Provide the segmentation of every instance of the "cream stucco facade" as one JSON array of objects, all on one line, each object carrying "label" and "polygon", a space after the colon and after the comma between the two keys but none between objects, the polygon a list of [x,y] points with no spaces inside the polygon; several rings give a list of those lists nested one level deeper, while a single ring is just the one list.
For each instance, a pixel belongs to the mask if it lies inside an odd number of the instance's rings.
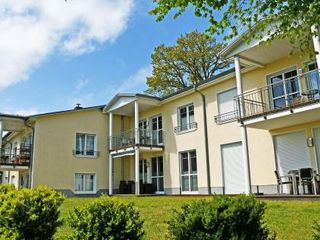
[{"label": "cream stucco facade", "polygon": [[[152,97],[141,94],[117,94],[107,105],[22,117],[0,115],[1,131],[10,131],[2,140],[2,149],[9,149],[17,141],[15,148],[23,150],[22,139],[31,134],[33,141],[29,143],[31,155],[27,160],[25,165],[12,161],[1,165],[2,183],[12,183],[18,186],[35,187],[39,185],[45,185],[64,192],[69,195],[79,194],[122,193],[149,193],[151,187],[152,192],[170,194],[231,194],[245,192],[272,194],[277,192],[277,184],[274,171],[286,171],[286,167],[311,167],[319,173],[320,153],[320,116],[319,87],[310,89],[310,81],[320,84],[318,70],[305,69],[316,61],[301,58],[299,53],[288,56],[290,44],[277,41],[270,46],[251,44],[247,46],[240,40],[227,48],[224,53],[232,62],[234,58],[236,68],[227,71],[193,88],[189,88],[165,98]],[[290,161],[290,152],[294,152],[298,146],[303,161],[296,163],[294,155]],[[267,102],[261,95],[267,93]],[[12,157],[7,154],[6,162]],[[237,68],[237,60],[242,68]]]}]

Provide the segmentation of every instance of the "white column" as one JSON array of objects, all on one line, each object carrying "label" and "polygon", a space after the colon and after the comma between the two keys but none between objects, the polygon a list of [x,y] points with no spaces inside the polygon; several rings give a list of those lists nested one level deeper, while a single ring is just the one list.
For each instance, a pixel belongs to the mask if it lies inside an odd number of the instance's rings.
[{"label": "white column", "polygon": [[[316,55],[316,60],[318,68],[320,68],[320,40],[318,36],[316,36],[312,35],[312,37],[314,48]],[[318,33],[319,35],[319,32],[314,24],[311,29],[312,33]]]},{"label": "white column", "polygon": [[[245,191],[246,195],[251,193],[251,189],[250,168],[249,158],[248,147],[248,143],[247,130],[246,126],[243,125],[239,128],[241,128],[242,148],[242,152],[244,164],[245,184]],[[236,77],[237,93],[240,96],[243,92],[243,88],[242,84],[241,73],[240,58],[237,56],[235,56],[234,59]],[[244,109],[242,104],[240,104],[240,108],[239,110],[242,114],[244,111]]]},{"label": "white column", "polygon": [[139,183],[139,147],[136,145],[138,145],[140,141],[139,132],[139,105],[138,100],[136,100],[134,106],[134,112],[135,132],[135,145],[136,143],[135,150],[135,194],[138,195],[140,194]]},{"label": "white column", "polygon": [[0,150],[2,147],[2,143],[3,129],[3,123],[4,122],[0,121]]},{"label": "white column", "polygon": [[[112,195],[113,193],[113,158],[110,152],[109,153],[109,195]],[[113,113],[110,112],[109,115],[109,150],[111,150],[112,149],[113,139],[112,140],[113,132]]]}]

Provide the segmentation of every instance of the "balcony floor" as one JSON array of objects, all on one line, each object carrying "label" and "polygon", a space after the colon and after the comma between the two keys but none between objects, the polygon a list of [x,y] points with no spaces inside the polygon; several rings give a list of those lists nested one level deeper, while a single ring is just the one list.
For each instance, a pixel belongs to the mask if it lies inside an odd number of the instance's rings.
[{"label": "balcony floor", "polygon": [[304,103],[299,104],[289,107],[278,109],[264,113],[260,113],[249,117],[243,118],[241,120],[243,124],[249,127],[261,129],[269,130],[292,126],[306,123],[311,122],[320,121],[320,101],[315,99],[315,101]]}]

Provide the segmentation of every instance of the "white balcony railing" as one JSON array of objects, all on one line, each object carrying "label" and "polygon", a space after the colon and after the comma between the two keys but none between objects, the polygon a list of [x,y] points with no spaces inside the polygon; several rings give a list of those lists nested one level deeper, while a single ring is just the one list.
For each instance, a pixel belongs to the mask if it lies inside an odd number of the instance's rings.
[{"label": "white balcony railing", "polygon": [[[161,129],[157,130],[145,129],[129,129],[131,130],[124,131],[117,135],[110,137],[109,138],[109,143],[111,140],[111,149],[109,150],[114,150],[126,148],[136,146],[134,145],[149,146],[163,146],[163,130]],[[139,131],[139,141],[136,141],[137,131]]]},{"label": "white balcony railing", "polygon": [[235,107],[238,114],[238,120],[242,121],[252,117],[265,116],[269,114],[310,104],[320,102],[320,73],[318,69],[316,69],[287,79],[276,82],[260,88],[249,91],[235,97]]}]

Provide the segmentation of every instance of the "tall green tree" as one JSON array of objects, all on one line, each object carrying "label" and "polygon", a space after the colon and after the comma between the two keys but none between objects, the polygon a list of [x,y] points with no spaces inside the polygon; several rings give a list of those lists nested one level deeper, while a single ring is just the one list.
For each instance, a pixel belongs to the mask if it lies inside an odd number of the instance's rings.
[{"label": "tall green tree", "polygon": [[147,78],[147,82],[148,88],[146,92],[153,95],[162,96],[170,94],[194,84],[211,78],[218,70],[226,68],[228,64],[226,60],[220,57],[219,53],[225,46],[206,34],[195,31],[190,33],[183,35],[177,39],[176,44],[172,46],[161,45],[156,47],[151,57],[153,69],[152,76]]},{"label": "tall green tree", "polygon": [[[176,18],[182,14],[189,6],[193,6],[194,12],[196,16],[206,18],[210,24],[208,31],[219,35],[222,34],[225,36],[224,40],[232,38],[247,30],[246,39],[248,41],[254,38],[262,39],[263,35],[268,37],[263,40],[271,42],[274,39],[288,39],[292,42],[298,42],[298,46],[302,50],[310,50],[310,37],[306,34],[312,32],[313,35],[320,36],[319,30],[320,24],[320,0],[152,0],[157,5],[150,13],[156,16],[157,21],[161,21],[169,12],[174,11],[173,17]],[[313,31],[310,29],[315,26]]]}]

